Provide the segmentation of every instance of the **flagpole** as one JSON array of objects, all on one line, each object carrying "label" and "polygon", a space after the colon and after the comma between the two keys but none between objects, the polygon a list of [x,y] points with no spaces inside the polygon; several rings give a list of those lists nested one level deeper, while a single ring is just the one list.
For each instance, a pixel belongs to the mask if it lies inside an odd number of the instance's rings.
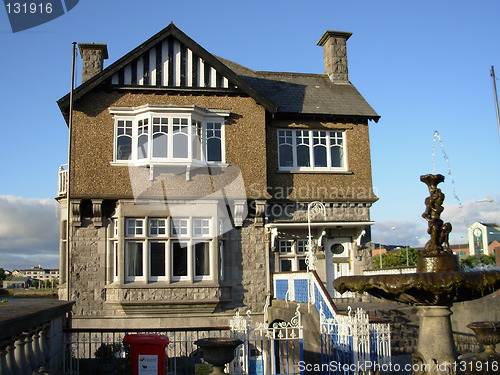
[{"label": "flagpole", "polygon": [[69,98],[68,134],[68,152],[67,187],[66,191],[67,203],[66,237],[67,235],[66,244],[66,268],[65,272],[66,276],[66,300],[70,301],[70,277],[71,255],[71,231],[72,227],[71,220],[71,204],[70,200],[71,170],[72,130],[73,120],[73,94],[75,83],[75,68],[76,46],[77,42],[72,42],[72,56],[71,79]]},{"label": "flagpole", "polygon": [[499,136],[500,138],[500,116],[498,100],[496,84],[496,80],[495,75],[494,68],[492,65],[491,68],[490,74],[492,78],[494,94],[495,105],[496,109],[497,124],[498,128]]}]

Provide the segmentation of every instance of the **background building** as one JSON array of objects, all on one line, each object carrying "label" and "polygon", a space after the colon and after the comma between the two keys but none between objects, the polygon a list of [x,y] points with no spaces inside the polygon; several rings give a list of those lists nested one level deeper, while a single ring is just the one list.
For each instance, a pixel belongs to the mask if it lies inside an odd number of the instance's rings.
[{"label": "background building", "polygon": [[474,222],[468,229],[469,246],[471,255],[495,255],[495,249],[498,248],[498,241],[500,241],[500,226],[495,223],[490,223]]}]

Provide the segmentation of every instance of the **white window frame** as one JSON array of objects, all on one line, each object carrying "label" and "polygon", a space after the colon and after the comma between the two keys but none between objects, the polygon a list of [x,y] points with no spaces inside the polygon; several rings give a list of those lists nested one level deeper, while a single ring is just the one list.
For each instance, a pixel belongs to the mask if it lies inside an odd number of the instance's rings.
[{"label": "white window frame", "polygon": [[[172,281],[189,281],[193,279],[194,271],[193,256],[192,251],[188,251],[191,249],[191,241],[180,238],[171,239],[170,244],[170,273]],[[186,246],[180,248],[184,248],[186,252],[186,275],[174,275],[174,269],[176,262],[174,255],[174,244],[177,243],[183,244]]]},{"label": "white window frame", "polygon": [[[146,237],[146,234],[145,219],[141,218],[127,218],[125,222],[125,237],[131,238],[134,237]],[[141,233],[137,233],[139,228],[141,229]],[[130,232],[130,229],[133,229],[133,232]],[[134,222],[134,225],[129,225]],[[142,224],[138,226],[139,222],[140,223]]]},{"label": "white window frame", "polygon": [[[289,239],[278,239],[278,251],[279,257],[278,261],[279,271],[282,272],[289,272],[300,271],[300,266],[299,264],[300,260],[305,260],[306,256],[307,246],[307,239],[297,239],[293,240]],[[291,260],[291,271],[282,271],[282,260]],[[290,251],[285,251],[286,249],[290,249]]]},{"label": "white window frame", "polygon": [[[225,117],[229,116],[230,112],[225,110],[209,110],[194,106],[175,106],[147,105],[139,107],[111,107],[110,111],[115,121],[114,142],[114,149],[112,165],[187,165],[196,164],[203,165],[208,164],[226,166],[225,137]],[[206,125],[211,123],[221,124],[220,135],[221,161],[208,161],[208,130]],[[174,139],[174,127],[179,125],[173,123],[177,118],[186,120],[187,132],[187,157],[174,157],[174,151],[176,143]],[[154,156],[153,135],[158,133],[166,134],[167,140],[167,156]],[[131,138],[131,153],[129,159],[118,159],[118,136],[126,136]],[[147,143],[146,157],[140,158],[138,150],[140,131],[140,121],[148,120],[147,137]],[[154,132],[154,118],[168,119],[167,129],[167,133],[161,132]],[[122,121],[132,121],[132,134],[119,134],[118,124]],[[202,127],[198,133],[198,123]],[[201,136],[200,140],[196,139]]]},{"label": "white window frame", "polygon": [[[170,220],[167,218],[154,217],[150,217],[149,219],[148,217],[148,237],[168,237],[169,230],[170,230],[169,226]],[[152,233],[152,228],[156,228],[157,233]],[[159,233],[162,228],[164,233]],[[154,221],[156,221],[156,225],[152,225]],[[160,224],[161,220],[163,223],[163,225]]]},{"label": "white window frame", "polygon": [[[141,281],[152,282],[171,282],[188,281],[193,282],[207,280],[212,280],[218,276],[214,272],[214,267],[217,257],[220,257],[219,236],[212,237],[214,232],[213,223],[218,222],[215,218],[207,217],[190,217],[147,217],[143,218],[131,217],[124,218],[125,230],[121,238],[117,231],[117,237],[110,237],[111,247],[113,254],[113,280],[118,282],[117,256],[119,240],[123,241],[124,272],[125,282]],[[187,257],[187,271],[185,275],[174,276],[174,270],[176,262],[173,251],[176,241],[186,245]],[[152,276],[152,249],[155,243],[162,243],[165,251],[165,274]],[[135,275],[129,274],[130,263],[129,265],[130,250],[133,243],[138,243],[142,245],[142,275]],[[205,243],[208,250],[208,259],[204,258],[207,262],[206,266],[207,274],[197,275],[196,270],[196,243]],[[182,227],[181,233],[176,234],[176,228]],[[158,228],[162,228],[165,233],[158,233]],[[115,228],[118,220],[114,220]]]},{"label": "white window frame", "polygon": [[[146,260],[147,242],[138,240],[126,240],[125,243],[125,273],[126,281],[132,282],[139,281],[146,281],[148,274]],[[129,272],[129,246],[134,243],[142,245],[142,275],[129,275],[128,270]]]},{"label": "white window frame", "polygon": [[211,237],[212,227],[211,219],[210,218],[200,217],[193,217],[192,220],[192,236],[195,237]]},{"label": "white window frame", "polygon": [[112,219],[112,227],[111,238],[115,239],[119,237],[119,228],[118,219]]},{"label": "white window frame", "polygon": [[[172,217],[170,220],[171,225],[171,229],[170,236],[176,238],[189,238],[191,233],[191,221],[189,217],[180,218],[176,217]],[[180,229],[180,230],[179,234],[177,231]]]},{"label": "white window frame", "polygon": [[[169,281],[171,276],[170,267],[171,260],[169,255],[170,253],[169,248],[170,244],[170,240],[158,238],[154,238],[148,241],[148,247],[147,251],[149,252],[148,263],[149,261],[148,268],[148,280],[152,282],[163,281]],[[153,261],[153,258],[151,254],[152,246],[153,243],[160,243],[164,245],[164,257],[165,261],[164,268],[164,276],[157,276],[159,275],[153,276],[152,273],[152,269],[151,265]]]},{"label": "white window frame", "polygon": [[[214,252],[213,246],[215,241],[207,239],[202,240],[192,240],[191,242],[192,264],[192,275],[194,280],[197,281],[208,280],[212,280],[212,273],[214,257],[219,255]],[[208,253],[209,257],[208,262],[208,275],[196,275],[196,249],[195,245],[199,243],[206,244],[208,247]]]},{"label": "white window frame", "polygon": [[[347,159],[347,146],[346,131],[338,129],[277,129],[277,136],[278,158],[278,171],[329,172],[345,172],[348,170]],[[325,141],[326,155],[326,166],[315,166],[316,161],[314,155],[315,147],[324,147],[320,143],[314,144],[317,139]],[[280,146],[287,146],[292,148],[292,166],[282,166],[280,154]],[[298,166],[298,147],[307,145],[309,153],[309,166]],[[341,166],[332,166],[331,151],[332,147],[341,147]],[[292,143],[280,143],[280,139],[292,137]],[[341,145],[337,145],[337,139],[340,139]],[[340,133],[341,137],[338,137]]]},{"label": "white window frame", "polygon": [[113,252],[112,256],[113,262],[113,278],[112,276],[113,282],[119,281],[118,280],[118,240],[117,242],[116,240],[111,242],[111,248]]}]

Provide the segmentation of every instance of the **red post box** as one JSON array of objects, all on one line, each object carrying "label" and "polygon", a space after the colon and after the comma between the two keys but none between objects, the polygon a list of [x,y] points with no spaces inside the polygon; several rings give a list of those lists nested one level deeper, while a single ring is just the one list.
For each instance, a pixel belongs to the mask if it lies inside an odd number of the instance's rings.
[{"label": "red post box", "polygon": [[123,340],[124,343],[130,345],[130,351],[132,366],[132,375],[165,375],[165,357],[166,359],[165,349],[169,343],[168,337],[164,335],[154,334],[131,334],[125,336]]}]

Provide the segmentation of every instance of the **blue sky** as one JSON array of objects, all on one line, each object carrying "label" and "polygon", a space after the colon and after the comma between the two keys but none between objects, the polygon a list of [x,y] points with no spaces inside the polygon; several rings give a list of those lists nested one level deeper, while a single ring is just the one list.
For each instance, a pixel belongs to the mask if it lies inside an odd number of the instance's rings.
[{"label": "blue sky", "polygon": [[[332,0],[288,1],[175,1],[81,0],[72,11],[50,22],[19,33],[11,33],[5,9],[0,9],[0,41],[2,46],[0,100],[3,118],[0,124],[2,136],[0,179],[0,267],[9,268],[27,267],[37,264],[47,267],[57,267],[57,210],[53,199],[57,189],[57,168],[67,160],[67,128],[55,102],[70,90],[71,41],[108,43],[109,57],[106,67],[173,21],[182,30],[210,52],[256,70],[323,73],[322,48],[315,45],[326,29],[354,32],[348,43],[350,80],[381,116],[379,123],[370,123],[373,183],[380,200],[373,205],[371,218],[377,222],[373,229],[373,240],[388,243],[419,245],[425,241],[426,222],[420,217],[427,192],[425,185],[419,182],[419,175],[433,172],[432,149],[434,130],[440,133],[449,163],[445,162],[440,144],[435,147],[435,172],[448,176],[441,188],[447,196],[444,217],[455,225],[451,243],[465,242],[465,228],[475,220],[500,222],[500,179],[498,169],[500,142],[495,113],[490,67],[495,66],[500,77],[499,21],[500,2],[496,0],[395,1],[391,0],[341,1]],[[78,60],[76,82],[80,82],[81,64]],[[448,177],[449,165],[455,184]],[[459,207],[453,189],[463,205]]]}]

